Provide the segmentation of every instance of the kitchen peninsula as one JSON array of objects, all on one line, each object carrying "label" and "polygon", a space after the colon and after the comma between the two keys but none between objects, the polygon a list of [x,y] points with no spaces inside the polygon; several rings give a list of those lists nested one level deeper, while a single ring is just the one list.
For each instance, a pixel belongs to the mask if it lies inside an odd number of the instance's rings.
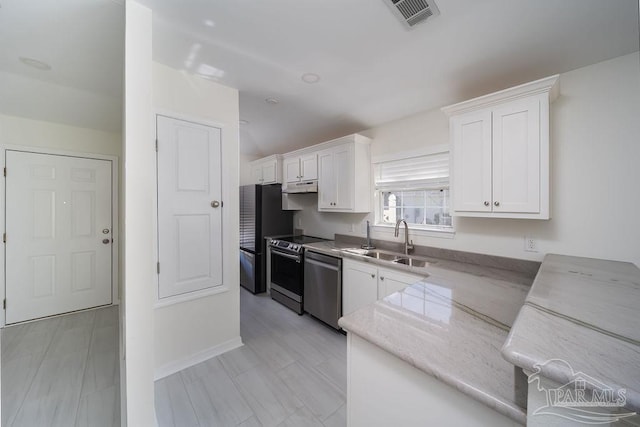
[{"label": "kitchen peninsula", "polygon": [[[522,264],[519,260],[482,256],[474,261],[474,254],[451,251],[445,259],[435,257],[422,269],[413,269],[411,273],[421,272],[425,277],[421,281],[341,318],[340,326],[348,332],[348,419],[351,426],[370,425],[544,425],[537,422],[571,425],[570,421],[556,416],[544,419],[531,413],[540,403],[527,384],[527,375],[546,360],[559,357],[614,390],[625,389],[627,398],[626,413],[637,409],[640,384],[635,367],[640,366],[640,349],[636,335],[638,319],[630,301],[636,300],[640,282],[640,270],[632,264],[548,254],[543,263]],[[356,255],[353,242],[323,242],[311,245],[314,250],[374,264],[390,265],[375,259]],[[572,373],[549,364],[540,374],[558,386],[571,380]],[[589,339],[570,340],[571,334],[590,335]],[[416,248],[424,253],[432,248]],[[483,265],[475,264],[483,257]]]}]

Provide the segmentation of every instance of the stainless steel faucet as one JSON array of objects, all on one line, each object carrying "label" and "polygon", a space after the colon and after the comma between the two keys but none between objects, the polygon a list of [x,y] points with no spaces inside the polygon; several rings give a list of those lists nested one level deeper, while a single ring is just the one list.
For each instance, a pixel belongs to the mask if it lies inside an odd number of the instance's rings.
[{"label": "stainless steel faucet", "polygon": [[405,255],[408,255],[410,251],[414,250],[414,246],[412,240],[409,244],[408,233],[408,226],[405,220],[401,219],[396,222],[394,236],[397,237],[399,236],[399,227],[401,223],[404,223],[405,229],[405,237],[404,241],[405,249]]},{"label": "stainless steel faucet", "polygon": [[361,248],[364,249],[369,250],[377,248],[373,245],[372,245],[370,237],[370,223],[371,222],[367,221],[367,225],[366,232],[367,236],[366,239],[367,239],[365,244],[361,245]]}]

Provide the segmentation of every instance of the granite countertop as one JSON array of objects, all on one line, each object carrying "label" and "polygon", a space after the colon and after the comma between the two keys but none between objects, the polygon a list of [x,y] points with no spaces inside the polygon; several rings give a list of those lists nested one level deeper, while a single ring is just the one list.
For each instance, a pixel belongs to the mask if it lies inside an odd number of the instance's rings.
[{"label": "granite countertop", "polygon": [[[505,359],[517,366],[536,373],[538,367],[543,376],[562,384],[570,383],[575,373],[581,372],[614,390],[626,389],[626,408],[640,413],[640,313],[638,306],[640,299],[640,269],[630,263],[548,254],[545,259],[525,303],[517,318],[502,350]],[[553,359],[560,359],[569,363],[545,363]]]},{"label": "granite countertop", "polygon": [[[502,357],[500,350],[530,288],[532,277],[527,274],[447,260],[436,259],[426,269],[428,277],[404,290],[341,318],[339,322],[340,326],[402,359],[411,365],[457,389],[522,424],[526,423],[526,397],[527,379],[525,375]],[[341,246],[326,242],[321,246],[339,257]]]}]

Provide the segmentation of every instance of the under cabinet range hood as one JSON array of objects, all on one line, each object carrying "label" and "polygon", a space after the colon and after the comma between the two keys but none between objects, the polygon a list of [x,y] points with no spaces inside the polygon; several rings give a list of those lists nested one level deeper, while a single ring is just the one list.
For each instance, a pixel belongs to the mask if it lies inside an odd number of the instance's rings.
[{"label": "under cabinet range hood", "polygon": [[309,180],[311,181],[306,181],[287,183],[282,185],[282,192],[291,194],[300,193],[318,193],[318,180]]}]

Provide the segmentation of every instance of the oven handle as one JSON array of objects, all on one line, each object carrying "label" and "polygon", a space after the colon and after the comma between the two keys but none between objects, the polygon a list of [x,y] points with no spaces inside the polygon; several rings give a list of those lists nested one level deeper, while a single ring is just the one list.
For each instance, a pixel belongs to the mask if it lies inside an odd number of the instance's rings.
[{"label": "oven handle", "polygon": [[271,248],[271,253],[280,256],[294,260],[298,263],[300,263],[301,262],[300,257],[299,255],[292,255],[273,248]]}]

